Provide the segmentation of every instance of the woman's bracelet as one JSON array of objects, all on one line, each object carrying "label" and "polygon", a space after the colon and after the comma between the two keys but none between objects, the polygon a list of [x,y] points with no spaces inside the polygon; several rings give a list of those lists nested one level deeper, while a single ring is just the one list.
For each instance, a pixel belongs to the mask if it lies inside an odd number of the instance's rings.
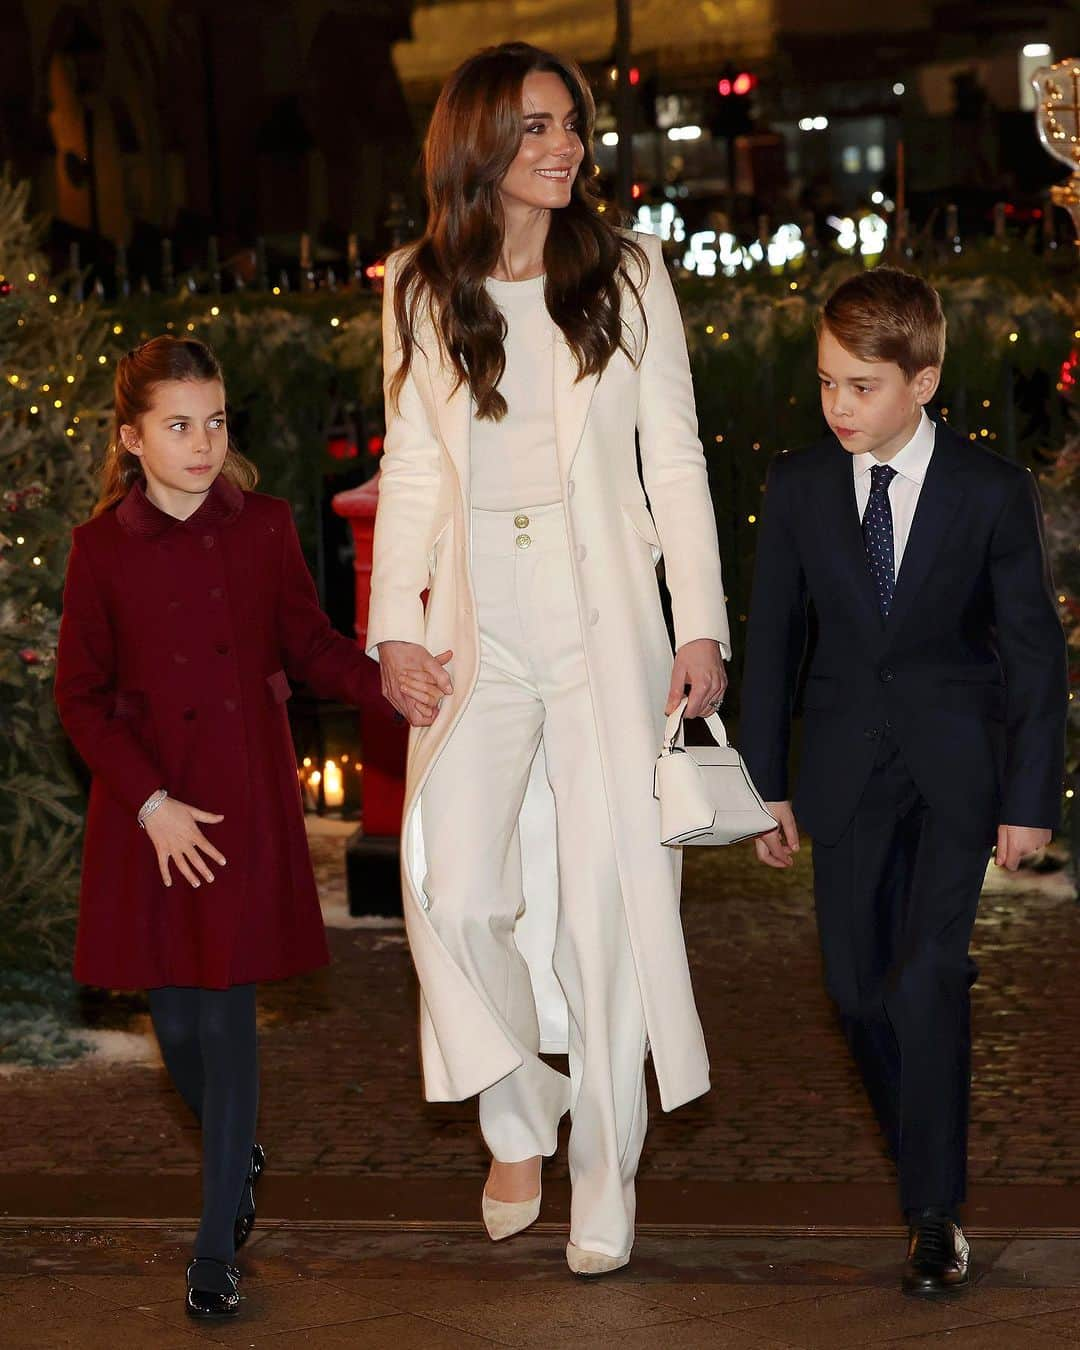
[{"label": "woman's bracelet", "polygon": [[145,829],[145,820],[161,806],[168,796],[167,789],[161,788],[156,791],[147,799],[139,810],[137,816],[137,823],[141,829]]}]

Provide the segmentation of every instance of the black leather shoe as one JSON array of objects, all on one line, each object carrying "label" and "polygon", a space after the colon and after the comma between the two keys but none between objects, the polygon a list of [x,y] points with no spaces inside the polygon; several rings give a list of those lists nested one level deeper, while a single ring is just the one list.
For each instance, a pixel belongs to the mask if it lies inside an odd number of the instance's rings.
[{"label": "black leather shoe", "polygon": [[238,1269],[225,1262],[208,1258],[196,1258],[187,1267],[187,1284],[186,1309],[189,1316],[200,1318],[216,1318],[233,1317],[238,1314],[240,1301],[239,1289],[240,1273]]},{"label": "black leather shoe", "polygon": [[969,1284],[969,1245],[959,1225],[941,1210],[925,1210],[916,1216],[910,1227],[908,1255],[902,1278],[902,1291],[907,1294],[930,1296],[958,1292]]},{"label": "black leather shoe", "polygon": [[255,1191],[256,1185],[265,1167],[266,1159],[262,1146],[256,1143],[253,1147],[250,1167],[241,1200],[241,1207],[234,1224],[234,1247],[237,1251],[247,1240],[254,1226],[256,1210],[255,1199]]}]

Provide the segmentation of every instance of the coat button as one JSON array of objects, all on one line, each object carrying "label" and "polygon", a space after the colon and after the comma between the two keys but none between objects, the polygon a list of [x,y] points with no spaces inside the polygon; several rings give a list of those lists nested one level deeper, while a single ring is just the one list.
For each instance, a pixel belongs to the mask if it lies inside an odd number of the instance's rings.
[{"label": "coat button", "polygon": [[571,479],[567,484],[567,492],[568,496],[572,497],[576,491],[575,481]]},{"label": "coat button", "polygon": [[528,534],[522,533],[516,536],[515,543],[517,548],[522,550],[527,549],[531,546],[532,540]]},{"label": "coat button", "polygon": [[891,682],[894,678],[894,671],[890,668],[884,667],[879,670],[879,677],[882,682],[887,683]]},{"label": "coat button", "polygon": [[214,587],[209,591],[210,598],[214,600],[220,600],[224,598],[224,590],[220,587]]},{"label": "coat button", "polygon": [[873,741],[879,738],[880,733],[877,729],[869,728],[864,731],[864,737],[868,740]]},{"label": "coat button", "polygon": [[214,547],[215,541],[213,534],[204,534],[202,538],[202,544],[205,549],[210,549]]},{"label": "coat button", "polygon": [[522,530],[526,528],[530,522],[530,518],[524,514],[517,514],[514,519],[514,524],[517,529]]},{"label": "coat button", "polygon": [[215,649],[219,655],[227,655],[231,649],[228,643],[217,643]]},{"label": "coat button", "polygon": [[193,721],[196,717],[196,709],[189,707],[183,710],[182,716],[185,721]]},{"label": "coat button", "polygon": [[599,612],[595,609],[590,609],[588,616],[588,622],[590,626],[594,626],[598,623],[599,617]]},{"label": "coat button", "polygon": [[177,612],[180,608],[180,601],[175,599],[169,601],[168,606],[169,612]]},{"label": "coat button", "polygon": [[179,665],[183,665],[188,663],[188,658],[183,652],[175,652],[173,655],[174,662]]},{"label": "coat button", "polygon": [[587,548],[583,545],[579,544],[575,550],[575,554],[578,561],[584,561],[587,556]]},{"label": "coat button", "polygon": [[224,705],[227,711],[232,712],[236,712],[238,705],[235,699],[228,698],[224,701]]}]

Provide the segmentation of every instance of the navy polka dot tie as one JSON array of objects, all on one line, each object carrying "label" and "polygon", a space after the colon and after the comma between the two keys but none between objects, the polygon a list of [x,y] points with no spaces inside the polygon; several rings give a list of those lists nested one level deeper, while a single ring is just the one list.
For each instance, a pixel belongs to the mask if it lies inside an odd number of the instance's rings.
[{"label": "navy polka dot tie", "polygon": [[866,553],[882,616],[887,619],[893,598],[895,578],[893,523],[888,491],[891,480],[896,476],[896,471],[888,465],[874,465],[871,469],[871,490],[862,525]]}]

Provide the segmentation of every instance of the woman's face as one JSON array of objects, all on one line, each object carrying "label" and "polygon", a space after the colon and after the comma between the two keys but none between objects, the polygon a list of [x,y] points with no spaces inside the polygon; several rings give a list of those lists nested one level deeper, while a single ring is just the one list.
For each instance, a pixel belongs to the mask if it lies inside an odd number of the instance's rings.
[{"label": "woman's face", "polygon": [[525,78],[522,91],[522,139],[517,154],[499,185],[504,204],[549,210],[563,208],[570,203],[573,184],[584,155],[574,103],[567,86],[556,73],[546,71],[529,73]]},{"label": "woman's face", "polygon": [[205,494],[223,467],[228,447],[224,388],[221,380],[170,380],[161,382],[153,388],[149,409],[138,418],[137,426],[125,425],[119,430],[124,448],[141,458],[148,488],[169,500],[176,494]]}]

